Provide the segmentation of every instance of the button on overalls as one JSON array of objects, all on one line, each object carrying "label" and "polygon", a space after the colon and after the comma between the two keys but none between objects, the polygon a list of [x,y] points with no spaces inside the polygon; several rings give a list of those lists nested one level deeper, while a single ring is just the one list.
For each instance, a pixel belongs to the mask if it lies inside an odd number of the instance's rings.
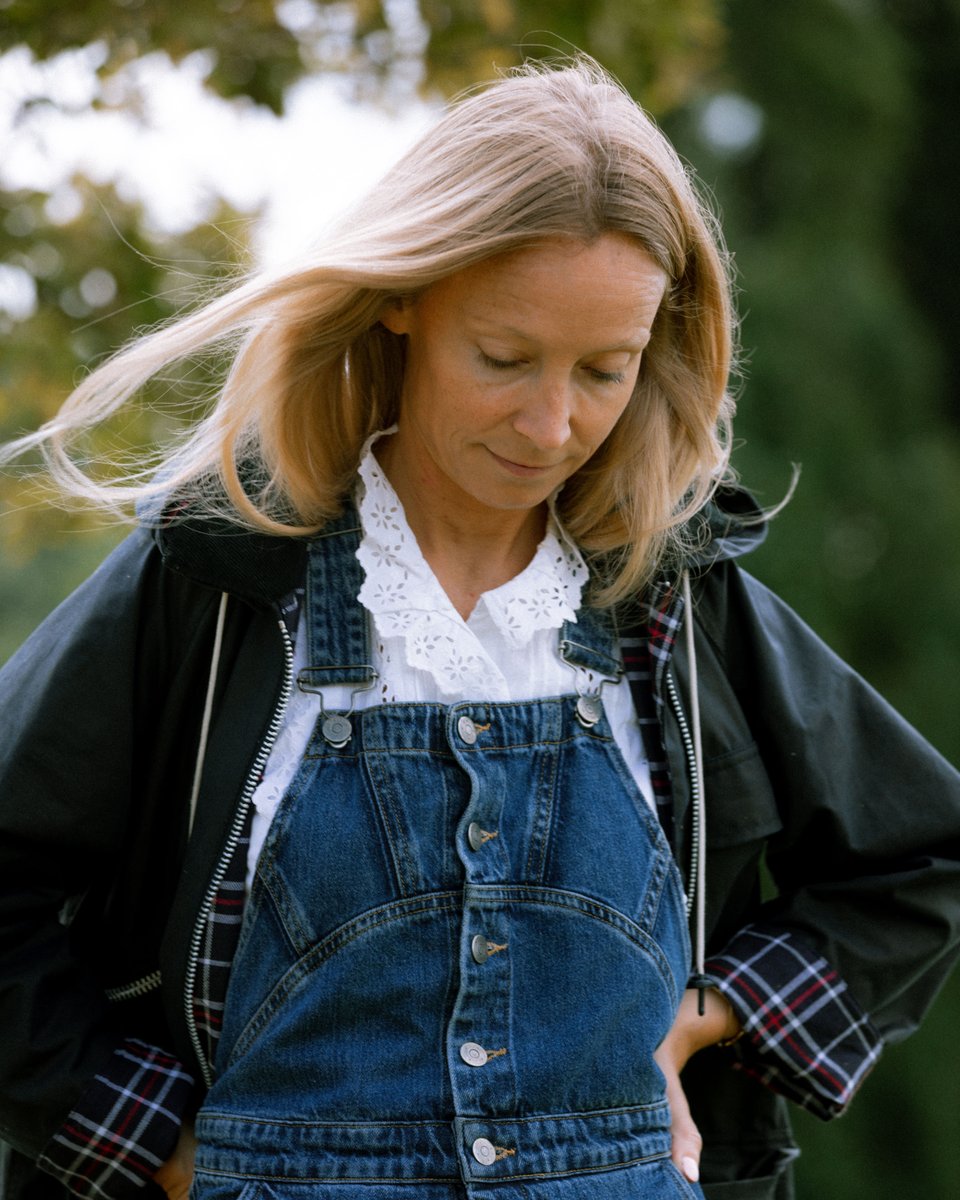
[{"label": "button on overalls", "polygon": [[[669,1162],[669,1114],[653,1052],[671,1025],[689,972],[689,947],[680,880],[661,829],[633,781],[602,714],[592,727],[578,717],[574,667],[602,668],[618,650],[605,618],[585,609],[560,632],[560,646],[571,667],[571,695],[520,703],[390,704],[354,713],[345,744],[330,744],[320,722],[268,832],[252,886],[228,992],[214,1084],[199,1115],[195,1200],[276,1196],[289,1200],[661,1200],[700,1196]],[[355,600],[361,581],[355,528],[319,538],[310,547],[306,610],[312,680],[362,685],[369,678],[368,615]]]}]

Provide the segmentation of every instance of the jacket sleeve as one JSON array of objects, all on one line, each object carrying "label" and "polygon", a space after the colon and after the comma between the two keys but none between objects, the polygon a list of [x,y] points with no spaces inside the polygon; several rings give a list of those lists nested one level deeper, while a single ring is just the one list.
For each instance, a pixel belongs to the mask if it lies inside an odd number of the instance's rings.
[{"label": "jacket sleeve", "polygon": [[738,1066],[825,1119],[843,1110],[878,1057],[883,1043],[904,1038],[916,1027],[944,981],[960,949],[960,775],[861,678],[826,647],[789,608],[755,580],[728,563],[705,579],[697,619],[732,684],[758,746],[777,806],[780,827],[767,841],[766,858],[775,893],[762,904],[754,921],[708,961],[707,973],[737,1008],[746,1034],[734,1048]]},{"label": "jacket sleeve", "polygon": [[[148,534],[138,532],[125,541],[92,577],[45,621],[0,673],[0,1131],[5,1139],[82,1195],[120,1197],[143,1185],[174,1147],[181,1113],[191,1098],[192,1080],[175,1058],[141,1038],[142,1029],[123,1029],[123,1007],[106,1000],[112,946],[80,942],[85,912],[100,913],[117,887],[118,872],[132,869],[126,856],[131,819],[145,805],[141,748],[150,713],[144,697],[161,695],[176,664],[169,663],[171,614],[157,598],[160,569]],[[155,846],[158,863],[173,857],[172,844]],[[150,620],[143,616],[149,595]]]}]

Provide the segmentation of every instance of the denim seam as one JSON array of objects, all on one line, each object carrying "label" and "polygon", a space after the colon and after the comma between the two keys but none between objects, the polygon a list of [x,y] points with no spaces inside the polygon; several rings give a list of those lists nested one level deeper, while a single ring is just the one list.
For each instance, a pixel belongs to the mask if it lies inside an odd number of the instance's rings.
[{"label": "denim seam", "polygon": [[[461,899],[458,893],[439,893],[435,904],[424,903],[429,897],[406,898],[363,914],[328,935],[304,954],[287,970],[249,1020],[232,1048],[228,1064],[237,1060],[272,1019],[278,1007],[303,978],[365,933],[406,917],[430,913],[457,912],[461,911]],[[383,914],[380,920],[372,920],[373,914]]]},{"label": "denim seam", "polygon": [[408,896],[416,890],[414,882],[408,875],[407,865],[412,859],[409,842],[401,823],[400,812],[392,796],[391,771],[381,771],[382,760],[373,759],[363,766],[369,780],[371,792],[380,815],[380,824],[388,845],[398,888],[402,896]]},{"label": "denim seam", "polygon": [[626,937],[656,963],[662,981],[667,988],[673,1005],[679,1002],[675,981],[663,951],[653,934],[626,915],[591,897],[569,891],[520,885],[491,884],[487,885],[468,885],[466,890],[469,900],[477,902],[481,906],[492,903],[540,904],[558,909],[577,912],[586,917],[601,922]]}]

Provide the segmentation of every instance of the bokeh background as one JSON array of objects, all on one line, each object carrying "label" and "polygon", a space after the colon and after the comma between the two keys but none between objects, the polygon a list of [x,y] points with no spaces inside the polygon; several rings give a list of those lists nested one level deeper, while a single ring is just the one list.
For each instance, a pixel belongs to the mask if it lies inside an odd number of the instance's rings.
[{"label": "bokeh background", "polygon": [[[768,505],[783,496],[795,462],[803,466],[799,489],[750,564],[953,761],[960,761],[960,180],[960,0],[336,0],[194,0],[181,6],[160,0],[0,0],[0,438],[34,427],[54,412],[78,376],[135,332],[169,317],[253,261],[291,253],[355,181],[371,180],[433,114],[441,98],[527,56],[580,48],[597,57],[654,113],[716,200],[739,276],[745,366],[734,460],[744,482]],[[918,1035],[887,1053],[849,1115],[826,1127],[798,1113],[800,1198],[951,1199],[960,1194],[960,980],[953,979]],[[125,532],[88,513],[65,513],[44,503],[36,483],[9,469],[0,479],[0,661]],[[205,399],[202,367],[167,377],[110,435],[110,447],[134,447],[166,436]],[[194,89],[197,120],[165,136],[194,155],[190,170],[159,138],[175,77]],[[78,146],[101,147],[122,144],[119,161]]]}]

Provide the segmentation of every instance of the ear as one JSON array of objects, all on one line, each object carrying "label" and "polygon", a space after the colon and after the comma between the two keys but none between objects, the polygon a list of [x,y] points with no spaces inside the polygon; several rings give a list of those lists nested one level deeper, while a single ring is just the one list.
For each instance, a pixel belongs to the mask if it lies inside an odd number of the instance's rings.
[{"label": "ear", "polygon": [[392,332],[396,334],[409,334],[412,322],[413,308],[413,301],[411,297],[393,297],[384,307],[379,314],[379,322]]}]

